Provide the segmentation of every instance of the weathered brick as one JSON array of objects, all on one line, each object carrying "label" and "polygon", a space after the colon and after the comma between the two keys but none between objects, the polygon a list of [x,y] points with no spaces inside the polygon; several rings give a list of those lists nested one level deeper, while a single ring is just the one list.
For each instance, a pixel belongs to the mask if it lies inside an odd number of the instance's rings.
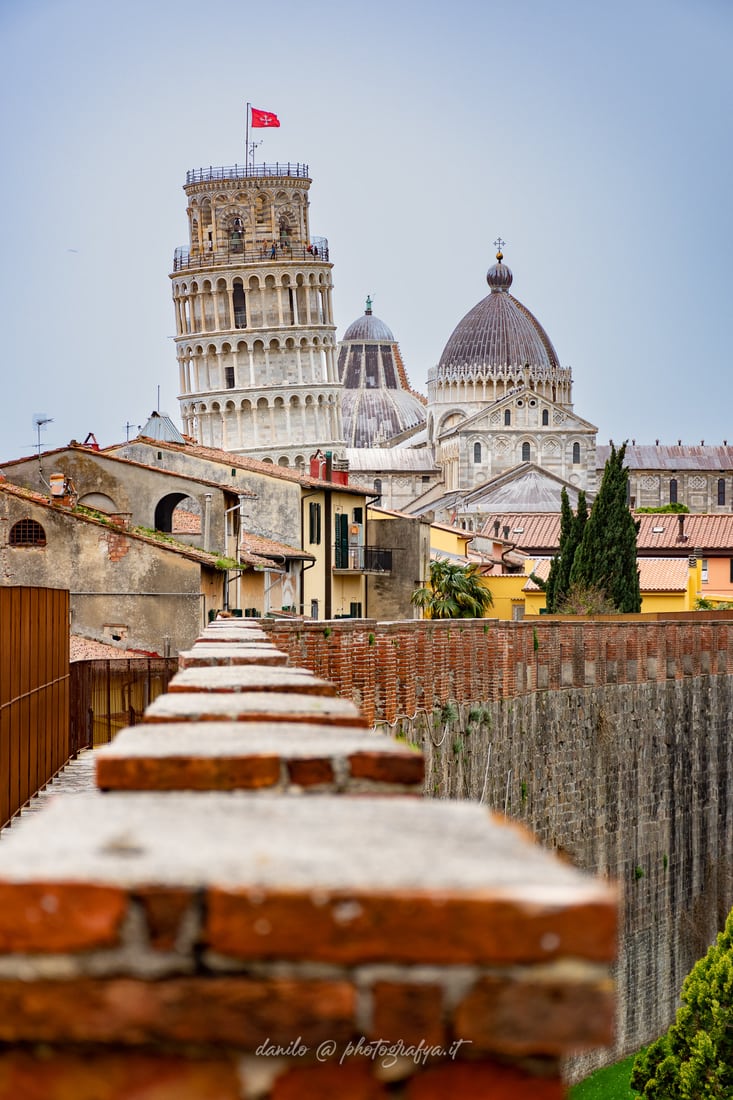
[{"label": "weathered brick", "polygon": [[483,1061],[479,1063],[468,1064],[457,1062],[426,1069],[411,1079],[406,1087],[405,1100],[482,1100],[563,1100],[566,1094],[565,1089],[559,1076],[547,1077],[535,1077],[519,1068]]},{"label": "weathered brick", "polygon": [[285,979],[257,980],[244,977],[186,978],[151,981],[125,978],[83,979],[72,981],[0,981],[0,1042],[66,1042],[142,1044],[164,1041],[235,1046],[243,1050],[255,1050],[267,1036],[274,1042],[286,1043],[299,1034],[307,1044],[327,1038],[343,1040],[351,1036],[355,993],[347,982]]},{"label": "weathered brick", "polygon": [[109,790],[165,791],[170,790],[221,790],[254,789],[274,786],[280,780],[280,758],[277,754],[221,757],[206,756],[151,755],[149,756],[100,756],[97,760],[97,787]]},{"label": "weathered brick", "polygon": [[73,952],[114,945],[118,942],[120,929],[126,911],[127,899],[124,889],[112,886],[78,883],[36,882],[0,882],[0,952],[37,952],[42,953]]},{"label": "weathered brick", "polygon": [[512,980],[495,976],[482,977],[456,1008],[454,1019],[454,1033],[471,1041],[472,1049],[517,1055],[532,1054],[561,1055],[610,1044],[613,1038],[614,1010],[613,984],[610,980],[584,981],[562,976],[542,979]]},{"label": "weathered brick", "polygon": [[0,1052],[0,1100],[241,1100],[241,1089],[236,1066],[231,1061],[194,1060],[163,1054],[147,1054],[129,1051],[85,1052],[81,1054],[44,1050],[40,1055],[16,1051]]},{"label": "weathered brick", "polygon": [[237,958],[308,958],[337,962],[385,961],[447,963],[531,962],[566,955],[605,961],[615,958],[616,938],[615,909],[610,896],[608,902],[591,901],[564,909],[536,902],[528,903],[490,892],[464,897],[434,891],[422,894],[406,890],[381,893],[333,891],[329,892],[263,891],[254,899],[249,891],[211,887],[209,891],[205,938],[214,949]]},{"label": "weathered brick", "polygon": [[336,1064],[327,1064],[316,1066],[299,1066],[288,1070],[275,1081],[271,1094],[271,1100],[348,1100],[377,1100],[387,1095],[382,1086],[373,1076],[371,1063],[361,1065],[352,1063],[340,1065]]},{"label": "weathered brick", "polygon": [[158,886],[136,888],[134,895],[144,910],[150,943],[153,948],[166,951],[173,949],[184,915],[191,907],[194,896],[192,891],[181,888]]},{"label": "weathered brick", "polygon": [[300,759],[296,758],[288,761],[287,765],[290,781],[295,785],[306,787],[332,783],[334,779],[333,767],[330,758],[306,758]]},{"label": "weathered brick", "polygon": [[426,983],[404,983],[380,981],[372,986],[373,1009],[370,1036],[375,1039],[383,1038],[391,1042],[401,1041],[408,1045],[418,1045],[421,1041],[430,1046],[445,1045],[445,1031],[443,1015],[443,989],[438,985]]},{"label": "weathered brick", "polygon": [[379,752],[361,752],[350,755],[349,762],[351,773],[354,778],[367,779],[385,783],[408,784],[422,783],[424,779],[424,760],[421,753],[413,752],[387,755]]}]

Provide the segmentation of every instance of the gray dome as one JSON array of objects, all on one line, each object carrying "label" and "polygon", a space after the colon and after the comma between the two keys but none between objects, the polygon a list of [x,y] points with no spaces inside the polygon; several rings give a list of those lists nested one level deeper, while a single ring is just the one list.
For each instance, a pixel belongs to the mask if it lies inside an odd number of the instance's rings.
[{"label": "gray dome", "polygon": [[371,299],[367,297],[367,305],[364,316],[353,322],[345,331],[343,341],[349,341],[360,340],[374,342],[386,341],[391,343],[395,343],[395,337],[387,325],[373,314],[371,308]]},{"label": "gray dome", "polygon": [[343,432],[347,447],[369,447],[378,446],[409,430],[418,428],[426,422],[426,410],[419,398],[406,390],[389,390],[385,388],[371,391],[363,389],[344,390],[342,397],[342,414]]},{"label": "gray dome", "polygon": [[343,387],[341,402],[343,430],[347,447],[371,447],[418,428],[426,422],[425,401],[411,390],[397,342],[389,327],[371,313],[371,299],[367,298],[366,313],[347,328],[339,347],[338,368]]},{"label": "gray dome", "polygon": [[542,375],[559,367],[558,357],[546,332],[531,312],[507,291],[513,280],[512,272],[502,261],[502,253],[497,253],[498,263],[488,270],[487,279],[491,292],[460,321],[446,344],[437,368],[437,376],[456,368],[476,367],[490,373],[529,366],[531,373]]}]

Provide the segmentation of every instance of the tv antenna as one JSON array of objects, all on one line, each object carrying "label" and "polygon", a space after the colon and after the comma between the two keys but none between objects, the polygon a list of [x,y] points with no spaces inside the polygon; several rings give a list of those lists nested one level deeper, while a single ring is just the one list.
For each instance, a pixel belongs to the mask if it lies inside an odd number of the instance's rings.
[{"label": "tv antenna", "polygon": [[43,413],[36,413],[33,417],[33,423],[37,438],[37,452],[40,461],[41,449],[41,430],[45,428],[48,423],[52,423],[54,420]]}]

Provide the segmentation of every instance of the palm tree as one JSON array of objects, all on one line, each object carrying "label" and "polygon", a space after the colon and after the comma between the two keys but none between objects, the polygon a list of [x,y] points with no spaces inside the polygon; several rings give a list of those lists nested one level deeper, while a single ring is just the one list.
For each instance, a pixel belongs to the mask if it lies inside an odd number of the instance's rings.
[{"label": "palm tree", "polygon": [[479,570],[477,564],[462,565],[443,560],[435,560],[430,563],[429,586],[419,588],[412,594],[411,602],[427,613],[428,617],[439,619],[464,618],[481,618],[489,607],[493,606],[493,598],[490,590],[481,583]]}]

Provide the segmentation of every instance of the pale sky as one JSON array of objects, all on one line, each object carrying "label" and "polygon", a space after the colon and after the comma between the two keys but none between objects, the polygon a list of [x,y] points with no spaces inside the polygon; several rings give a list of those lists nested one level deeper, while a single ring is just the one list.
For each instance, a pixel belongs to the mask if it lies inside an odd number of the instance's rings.
[{"label": "pale sky", "polygon": [[599,427],[598,441],[733,443],[729,394],[732,216],[733,5],[727,0],[624,0],[600,6],[584,0],[474,0],[352,3],[342,0],[195,3],[185,0],[0,0],[3,250],[0,283],[5,348],[0,416],[0,462],[33,452],[35,413],[53,418],[40,435],[46,450],[94,432],[101,446],[125,440],[157,406],[179,423],[170,279],[174,248],[188,242],[183,185],[187,169],[244,161],[245,102],[279,114],[281,129],[259,131],[258,161],[301,161],[311,165],[311,232],[329,238],[338,337],[363,310],[367,293],[399,342],[412,385],[421,391],[455,325],[488,291],[484,278],[499,234],[514,277],[512,292],[544,324],[563,365],[573,369],[575,410]]}]

